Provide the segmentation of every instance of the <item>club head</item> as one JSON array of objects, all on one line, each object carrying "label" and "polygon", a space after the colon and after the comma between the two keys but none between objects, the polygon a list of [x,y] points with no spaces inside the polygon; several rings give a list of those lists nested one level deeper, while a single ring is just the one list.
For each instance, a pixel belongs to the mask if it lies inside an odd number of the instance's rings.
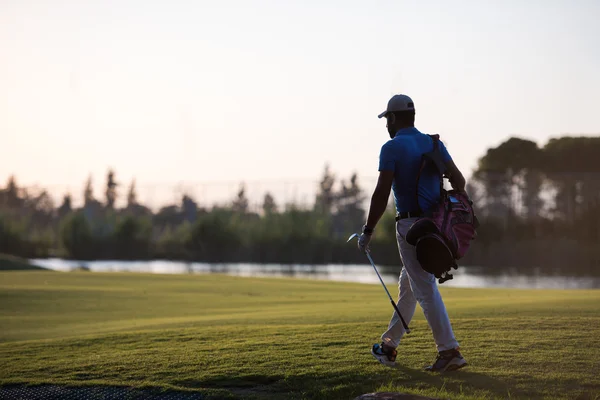
[{"label": "club head", "polygon": [[348,238],[347,242],[349,242],[356,237],[359,237],[359,234],[355,233],[353,234]]}]

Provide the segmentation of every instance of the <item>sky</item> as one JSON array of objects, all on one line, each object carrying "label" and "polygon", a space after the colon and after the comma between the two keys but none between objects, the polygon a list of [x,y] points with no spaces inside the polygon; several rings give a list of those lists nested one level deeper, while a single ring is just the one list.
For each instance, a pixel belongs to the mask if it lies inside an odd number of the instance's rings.
[{"label": "sky", "polygon": [[327,162],[337,177],[347,179],[354,171],[368,188],[377,177],[379,149],[389,139],[384,121],[376,118],[394,93],[411,95],[417,111],[416,127],[426,133],[439,133],[459,168],[468,177],[485,151],[514,135],[544,144],[549,138],[565,135],[600,135],[600,2],[596,0],[560,1],[410,1],[272,0],[168,1],[114,0],[60,1],[0,0],[0,186],[13,174],[22,185],[43,185],[61,196],[67,189],[79,195],[88,176],[92,176],[100,196],[107,169],[112,167],[125,187],[134,177],[150,201],[167,201],[179,195],[175,187],[193,187],[199,197],[218,193],[221,186],[231,191],[243,180],[257,192],[271,184],[307,200]]}]

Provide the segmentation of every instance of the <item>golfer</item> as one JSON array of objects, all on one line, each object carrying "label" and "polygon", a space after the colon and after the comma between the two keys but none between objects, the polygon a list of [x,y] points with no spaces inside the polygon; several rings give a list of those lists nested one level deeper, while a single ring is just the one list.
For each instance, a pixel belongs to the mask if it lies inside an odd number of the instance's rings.
[{"label": "golfer", "polygon": [[[368,217],[358,241],[359,250],[366,251],[377,224],[386,208],[390,192],[392,188],[396,207],[396,237],[403,266],[399,279],[399,288],[398,309],[408,325],[414,314],[418,302],[431,329],[438,353],[436,361],[425,369],[432,372],[456,370],[468,364],[459,351],[459,344],[455,338],[445,306],[438,289],[435,276],[422,269],[417,259],[416,248],[405,241],[406,233],[414,222],[423,215],[416,210],[428,210],[438,202],[441,195],[438,175],[430,169],[424,169],[419,179],[419,197],[417,201],[416,189],[422,154],[432,151],[433,143],[431,137],[414,128],[415,110],[414,103],[410,97],[400,94],[392,97],[389,101],[386,110],[377,117],[387,119],[387,129],[391,139],[382,146],[379,158],[379,175],[377,184],[371,199]],[[405,332],[404,328],[395,311],[387,329],[381,336],[382,343],[373,345],[371,352],[378,361],[387,366],[394,367],[397,354],[397,348]],[[453,189],[464,191],[465,179],[454,163],[445,146],[440,140],[439,147],[447,169],[446,175],[449,179]]]}]

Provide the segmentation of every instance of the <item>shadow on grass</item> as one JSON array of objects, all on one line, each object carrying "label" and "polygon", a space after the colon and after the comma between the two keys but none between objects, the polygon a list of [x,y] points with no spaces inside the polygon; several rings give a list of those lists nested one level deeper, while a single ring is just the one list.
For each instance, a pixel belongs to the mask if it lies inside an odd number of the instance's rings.
[{"label": "shadow on grass", "polygon": [[[448,393],[477,397],[533,399],[543,396],[538,392],[517,387],[517,380],[510,378],[500,380],[482,373],[473,372],[466,369],[458,371],[439,374],[433,374],[416,369],[401,366],[394,369],[383,368],[376,372],[370,370],[363,373],[355,371],[346,371],[287,375],[288,376],[263,374],[249,375],[226,375],[214,376],[208,379],[189,379],[170,382],[176,386],[184,388],[226,390],[237,398],[284,399],[352,399],[362,394],[378,391],[382,388],[399,387],[416,390],[434,390],[442,393],[438,397],[447,397]],[[543,382],[533,382],[532,388],[544,387]],[[581,400],[589,397],[580,397]],[[428,395],[436,397],[433,393]]]},{"label": "shadow on grass", "polygon": [[[518,377],[504,377],[500,379],[481,373],[472,371],[471,367],[451,372],[434,374],[405,367],[396,368],[406,377],[393,379],[395,385],[409,387],[421,387],[425,384],[440,389],[444,388],[447,393],[462,394],[473,396],[487,396],[505,399],[528,399],[547,398],[548,392],[552,392],[552,384],[561,393],[554,393],[557,397],[581,400],[600,400],[600,385],[582,385],[579,381],[571,379],[549,384],[547,380],[529,376],[527,380],[528,384],[519,381]],[[540,388],[549,389],[545,393],[539,392]]]},{"label": "shadow on grass", "polygon": [[[276,374],[221,375],[205,379],[190,379],[174,380],[170,383],[180,389],[135,388],[114,386],[88,385],[76,386],[54,385],[7,385],[0,387],[0,399],[28,399],[32,400],[51,399],[136,399],[197,400],[228,399],[352,399],[366,393],[398,388],[429,391],[429,396],[433,397],[446,398],[448,394],[465,395],[475,397],[489,397],[519,399],[533,399],[541,397],[541,393],[517,387],[517,380],[510,378],[500,380],[481,373],[463,370],[441,374],[432,374],[416,369],[400,366],[394,369],[382,368],[375,371],[369,369],[364,372],[353,370],[320,373],[312,371],[305,374],[284,375]],[[581,388],[577,381],[560,382],[576,391]],[[582,394],[572,399],[585,400],[597,400],[598,396]],[[545,387],[543,382],[537,381],[531,383],[533,388]],[[590,394],[598,388],[595,384],[584,388],[590,390]],[[437,397],[431,390],[441,392]]]},{"label": "shadow on grass", "polygon": [[187,388],[223,388],[227,389],[244,388],[253,388],[259,386],[271,385],[277,383],[283,379],[286,379],[282,376],[274,375],[259,375],[256,374],[252,375],[226,376],[218,376],[207,379],[192,379],[172,380],[174,385]]},{"label": "shadow on grass", "polygon": [[470,395],[472,396],[486,394],[489,396],[504,398],[508,398],[516,396],[527,396],[524,398],[529,398],[537,393],[527,393],[517,390],[514,379],[501,380],[482,373],[472,372],[467,369],[462,369],[457,371],[442,373],[432,373],[403,367],[398,368],[407,377],[400,379],[394,379],[394,385],[411,387],[413,386],[423,388],[424,384],[450,393]]}]

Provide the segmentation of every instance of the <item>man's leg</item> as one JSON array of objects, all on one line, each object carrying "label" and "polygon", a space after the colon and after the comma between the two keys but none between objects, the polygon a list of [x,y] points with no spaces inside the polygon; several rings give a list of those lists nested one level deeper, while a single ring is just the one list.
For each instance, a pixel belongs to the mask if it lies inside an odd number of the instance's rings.
[{"label": "man's leg", "polygon": [[[372,355],[382,363],[387,366],[394,366],[397,353],[396,348],[399,344],[402,337],[406,332],[401,320],[394,309],[387,330],[381,336],[382,342],[374,344],[371,350]],[[408,326],[410,324],[416,308],[416,300],[412,291],[407,270],[403,267],[400,274],[398,286],[399,290],[399,294],[397,302],[397,307]],[[402,259],[402,254],[400,251],[400,256]]]},{"label": "man's leg", "polygon": [[412,292],[422,308],[426,319],[432,331],[435,343],[439,352],[458,348],[459,345],[455,338],[445,306],[438,289],[435,276],[422,269],[418,261],[416,253],[416,247],[409,244],[405,241],[406,233],[415,220],[411,218],[398,221],[397,228],[397,237],[404,264],[404,268],[408,275]]},{"label": "man's leg", "polygon": [[[403,267],[399,278],[399,296],[397,301],[397,305],[399,310],[407,325],[410,324],[416,308],[416,300],[411,289],[408,275],[405,267]],[[381,335],[382,342],[386,347],[397,348],[402,337],[406,332],[402,323],[395,310],[394,310],[387,330]]]},{"label": "man's leg", "polygon": [[416,248],[405,241],[406,233],[415,220],[411,219],[400,220],[397,226],[397,236],[398,242],[413,294],[423,309],[425,317],[432,331],[438,351],[438,355],[434,363],[425,369],[431,372],[439,372],[455,370],[463,367],[467,364],[458,349],[459,345],[455,338],[446,309],[437,286],[435,276],[422,269],[416,255]]}]

